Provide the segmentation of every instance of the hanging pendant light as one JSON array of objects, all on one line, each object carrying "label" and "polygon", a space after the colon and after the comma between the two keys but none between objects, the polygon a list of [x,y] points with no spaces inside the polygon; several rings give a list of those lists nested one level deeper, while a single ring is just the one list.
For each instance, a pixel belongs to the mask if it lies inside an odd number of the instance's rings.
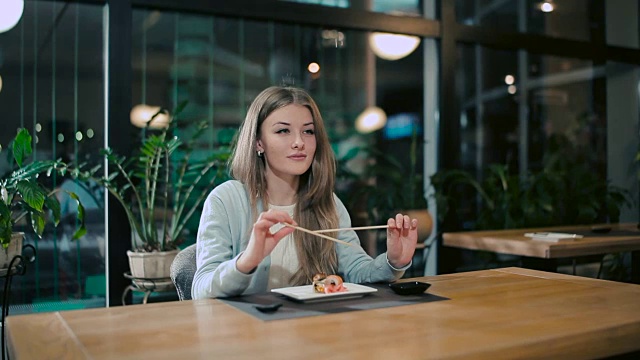
[{"label": "hanging pendant light", "polygon": [[0,3],[0,33],[5,32],[11,29],[18,23],[22,16],[24,8],[24,0],[2,0]]},{"label": "hanging pendant light", "polygon": [[370,133],[374,131],[378,130],[384,127],[386,123],[387,119],[386,113],[381,108],[374,106],[367,107],[357,118],[355,125],[357,131],[361,133]]},{"label": "hanging pendant light", "polygon": [[412,53],[418,46],[420,42],[420,37],[407,35],[374,32],[369,35],[369,43],[373,52],[380,58],[388,60],[397,60],[405,57]]},{"label": "hanging pendant light", "polygon": [[132,108],[130,115],[130,120],[133,125],[140,128],[145,128],[147,127],[155,129],[160,129],[167,128],[171,119],[169,115],[166,111],[160,112],[161,107],[157,106],[152,106],[144,104],[139,104]]}]

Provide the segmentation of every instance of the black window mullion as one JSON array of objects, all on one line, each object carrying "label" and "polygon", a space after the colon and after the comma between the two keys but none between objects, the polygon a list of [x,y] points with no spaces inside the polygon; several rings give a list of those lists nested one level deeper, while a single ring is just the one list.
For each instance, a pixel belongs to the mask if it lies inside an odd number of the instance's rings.
[{"label": "black window mullion", "polygon": [[[130,154],[132,150],[131,146],[133,142],[126,129],[132,129],[129,118],[132,101],[132,68],[131,63],[132,31],[132,9],[130,0],[108,0],[106,10],[108,14],[108,42],[106,46],[108,50],[107,66],[108,70],[106,76],[108,87],[108,95],[105,107],[108,111],[108,117],[105,131],[107,135],[106,145],[121,154]],[[110,193],[106,200],[107,216],[107,233],[108,291],[108,306],[121,305],[121,297],[124,290],[130,284],[123,274],[129,270],[127,251],[131,249],[131,232],[125,211]],[[106,171],[114,171],[108,167]]]}]

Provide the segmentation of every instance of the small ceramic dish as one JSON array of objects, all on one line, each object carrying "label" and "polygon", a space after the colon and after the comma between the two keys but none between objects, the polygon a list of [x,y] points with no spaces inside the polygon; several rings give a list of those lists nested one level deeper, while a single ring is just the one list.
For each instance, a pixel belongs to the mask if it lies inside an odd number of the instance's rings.
[{"label": "small ceramic dish", "polygon": [[272,313],[277,311],[283,304],[281,303],[272,303],[270,304],[258,304],[254,305],[254,308],[263,313]]},{"label": "small ceramic dish", "polygon": [[400,295],[415,295],[424,293],[432,284],[416,281],[411,282],[402,282],[389,284],[389,287],[396,293]]},{"label": "small ceramic dish", "polygon": [[612,226],[608,225],[597,225],[591,227],[591,231],[594,233],[608,233],[612,230]]}]

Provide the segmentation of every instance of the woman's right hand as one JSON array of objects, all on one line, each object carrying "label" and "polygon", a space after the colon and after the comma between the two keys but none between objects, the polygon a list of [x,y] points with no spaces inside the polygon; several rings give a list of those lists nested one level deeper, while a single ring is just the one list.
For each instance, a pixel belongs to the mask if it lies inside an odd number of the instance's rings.
[{"label": "woman's right hand", "polygon": [[252,234],[246,249],[237,260],[236,266],[239,271],[247,274],[252,272],[267,255],[269,255],[281,239],[292,233],[295,229],[284,226],[273,234],[271,232],[271,227],[279,223],[285,223],[297,225],[287,212],[271,209],[271,210],[261,213],[257,220],[253,226]]}]

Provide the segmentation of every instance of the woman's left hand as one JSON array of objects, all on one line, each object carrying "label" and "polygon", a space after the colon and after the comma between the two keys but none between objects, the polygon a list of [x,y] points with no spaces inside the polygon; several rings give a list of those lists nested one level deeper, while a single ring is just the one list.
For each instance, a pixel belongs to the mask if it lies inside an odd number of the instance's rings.
[{"label": "woman's left hand", "polygon": [[410,219],[408,215],[397,214],[395,218],[389,218],[387,223],[388,227],[387,232],[387,257],[391,265],[397,268],[401,268],[409,264],[413,258],[415,251],[418,236],[417,231],[417,219]]}]

